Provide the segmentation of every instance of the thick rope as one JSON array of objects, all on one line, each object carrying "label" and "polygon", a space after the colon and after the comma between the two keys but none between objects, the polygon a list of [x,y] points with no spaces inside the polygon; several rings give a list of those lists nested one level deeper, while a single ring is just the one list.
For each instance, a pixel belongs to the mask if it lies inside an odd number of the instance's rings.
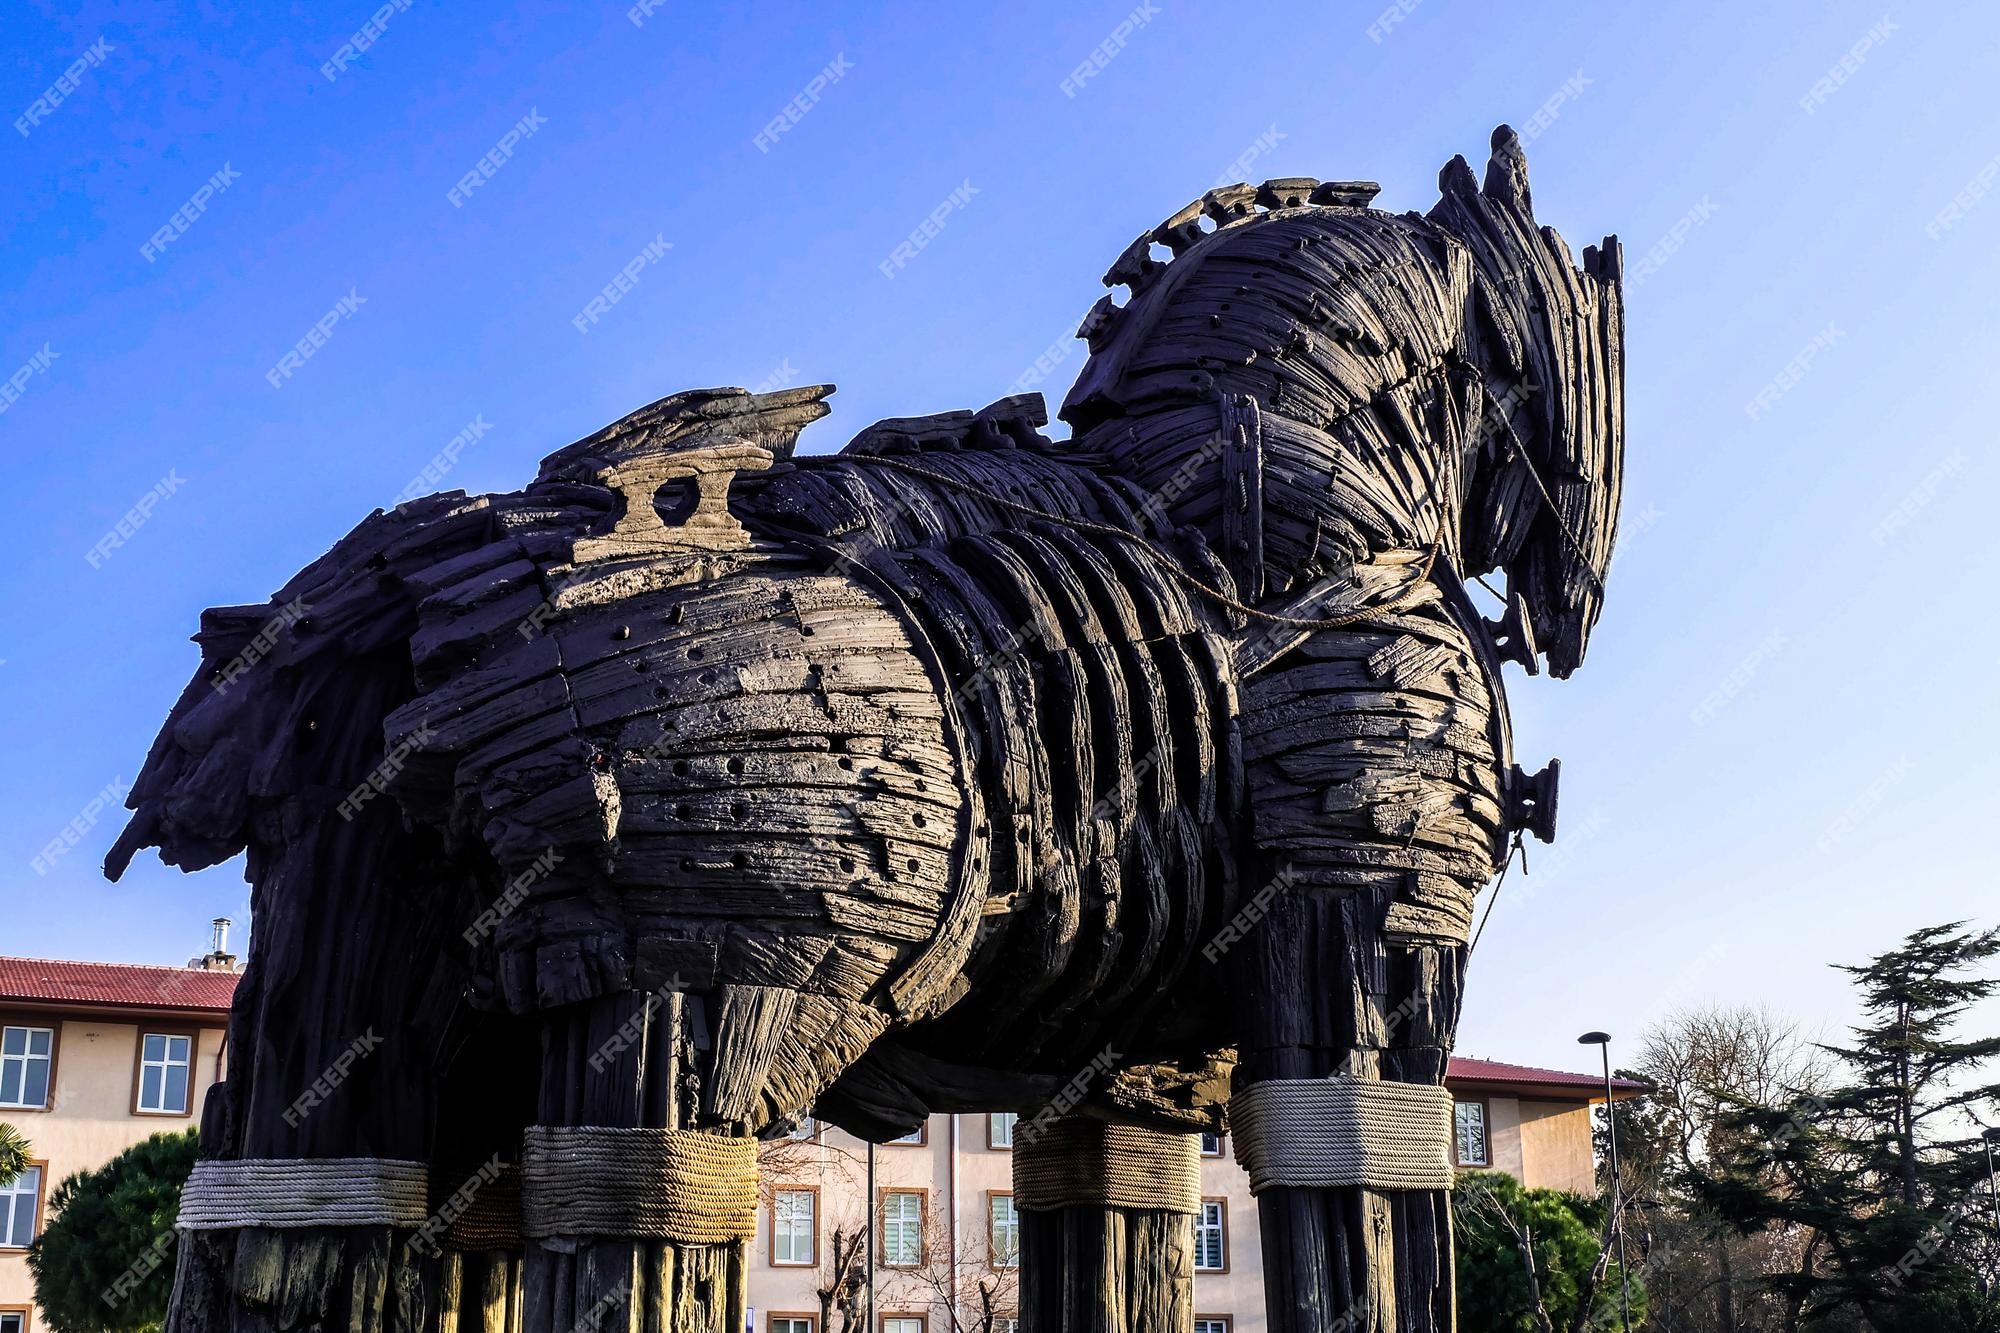
[{"label": "thick rope", "polygon": [[251,1159],[198,1161],[182,1191],[177,1227],[188,1230],[362,1226],[419,1227],[426,1219],[428,1207],[428,1166],[420,1162],[373,1158],[336,1159]]},{"label": "thick rope", "polygon": [[1432,543],[1422,569],[1405,592],[1388,603],[1332,617],[1301,617],[1266,611],[1246,604],[1207,583],[1166,554],[1143,535],[1109,525],[1064,516],[1000,497],[968,481],[958,479],[879,454],[870,458],[871,465],[883,466],[941,485],[974,494],[987,504],[1076,530],[1126,541],[1152,557],[1169,575],[1228,610],[1264,622],[1310,629],[1340,629],[1393,614],[1420,600],[1442,547],[1441,541]]},{"label": "thick rope", "polygon": [[1249,1173],[1253,1194],[1275,1187],[1326,1188],[1361,1186],[1376,1190],[1442,1190],[1451,1188],[1452,1097],[1440,1086],[1336,1077],[1326,1079],[1266,1081],[1238,1091],[1230,1101],[1230,1122],[1236,1157]]},{"label": "thick rope", "polygon": [[642,1128],[530,1126],[525,1130],[521,1174],[521,1233],[531,1239],[570,1236],[623,1237],[666,1240],[684,1244],[715,1244],[754,1236],[757,1210],[757,1157],[755,1140],[690,1131]]},{"label": "thick rope", "polygon": [[1016,1205],[1023,1210],[1050,1210],[1068,1206],[1112,1207],[1198,1214],[1201,1201],[1199,1136],[1072,1117],[1061,1120],[1030,1142],[1018,1134],[1013,1153],[1013,1179]]},{"label": "thick rope", "polygon": [[484,1168],[468,1177],[432,1176],[433,1215],[445,1224],[441,1240],[444,1247],[462,1251],[519,1250],[523,1248],[521,1225],[521,1183],[519,1167],[503,1163],[490,1174]]}]

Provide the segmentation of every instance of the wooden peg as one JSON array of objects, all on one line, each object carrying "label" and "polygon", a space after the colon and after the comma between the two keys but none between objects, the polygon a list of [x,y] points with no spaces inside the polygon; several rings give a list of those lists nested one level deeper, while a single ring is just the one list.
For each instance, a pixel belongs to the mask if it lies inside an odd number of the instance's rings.
[{"label": "wooden peg", "polygon": [[1545,843],[1552,843],[1555,835],[1560,767],[1560,760],[1552,758],[1542,770],[1531,775],[1515,764],[1510,770],[1507,795],[1507,822],[1511,828],[1524,828]]}]

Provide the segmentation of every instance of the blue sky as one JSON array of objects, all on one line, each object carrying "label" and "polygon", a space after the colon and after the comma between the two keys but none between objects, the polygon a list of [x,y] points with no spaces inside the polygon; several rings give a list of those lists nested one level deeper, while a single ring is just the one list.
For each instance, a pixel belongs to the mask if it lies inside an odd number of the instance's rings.
[{"label": "blue sky", "polygon": [[[1609,231],[1625,239],[1629,274],[1660,243],[1655,269],[1628,292],[1628,527],[1588,662],[1570,682],[1510,680],[1522,761],[1563,758],[1562,836],[1510,879],[1474,961],[1461,1052],[1582,1067],[1572,1036],[1594,1026],[1628,1037],[1675,1002],[1765,1003],[1817,1026],[1850,1016],[1835,960],[1857,960],[1912,927],[1995,911],[1996,622],[1971,593],[2000,576],[1988,511],[2000,240],[2000,107],[1991,96],[2000,14],[1992,5],[1482,4],[1467,0],[1221,6],[1101,4],[747,4],[719,14],[535,3],[449,9],[417,0],[337,69],[371,6],[269,6],[252,19],[198,7],[18,6],[4,25],[0,128],[0,455],[9,460],[0,673],[0,953],[177,962],[200,950],[211,915],[247,915],[240,862],[187,878],[145,858],[115,887],[96,870],[121,821],[108,811],[62,856],[32,864],[108,785],[128,781],[197,656],[188,639],[204,606],[260,601],[374,507],[389,504],[472,421],[484,424],[438,485],[512,490],[544,454],[669,391],[782,378],[842,386],[807,448],[832,449],[872,419],[987,403],[1056,347],[1046,391],[1058,400],[1083,360],[1066,338],[1129,240],[1228,175],[1380,179],[1383,208],[1425,209],[1453,152],[1482,164],[1494,124],[1541,125],[1528,149],[1538,215],[1578,247]],[[510,129],[533,118],[503,165],[458,203],[447,196]],[[581,332],[572,319],[651,244],[631,291]],[[956,191],[944,228],[900,268],[882,262]],[[225,168],[228,184],[150,256],[141,249]],[[830,65],[840,72],[775,140],[754,141]],[[279,359],[330,314],[323,344],[285,376]],[[126,514],[158,490],[144,523],[89,557]],[[1065,90],[1095,48],[1112,58]],[[79,60],[69,92],[32,110]]]}]

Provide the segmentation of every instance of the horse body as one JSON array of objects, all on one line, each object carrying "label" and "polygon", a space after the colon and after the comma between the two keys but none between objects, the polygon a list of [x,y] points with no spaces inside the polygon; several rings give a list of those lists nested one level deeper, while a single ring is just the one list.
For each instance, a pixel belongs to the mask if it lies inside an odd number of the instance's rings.
[{"label": "horse body", "polygon": [[[549,457],[533,485],[509,496],[434,496],[370,518],[263,607],[210,613],[200,671],[148,759],[111,872],[144,844],[191,868],[251,848],[259,924],[231,1035],[241,1061],[205,1117],[207,1152],[242,1157],[507,1151],[528,1123],[594,1123],[566,1091],[600,1019],[569,1020],[634,995],[673,996],[673,1106],[640,1123],[767,1136],[808,1110],[874,1139],[906,1132],[934,1110],[1033,1110],[1084,1070],[1099,1073],[1086,1107],[1180,1131],[1221,1126],[1218,1053],[1241,1050],[1238,1083],[1347,1074],[1436,1085],[1448,1054],[1474,897],[1520,829],[1552,834],[1553,787],[1514,768],[1499,661],[1573,670],[1602,600],[1622,453],[1615,245],[1573,270],[1558,238],[1533,226],[1518,143],[1500,134],[1484,192],[1456,159],[1429,218],[1368,210],[1372,187],[1283,181],[1214,192],[1135,243],[1106,278],[1133,291],[1085,324],[1094,351],[1064,409],[1074,438],[1049,441],[1038,399],[872,426],[837,456],[792,456],[827,389],[674,394]],[[1269,1211],[1266,1242],[1352,1232],[1280,1327],[1320,1330],[1402,1265],[1383,1227],[1319,1190]],[[288,1132],[269,1113],[366,1024],[416,1036],[362,1071],[382,1098]],[[531,1022],[554,1034],[540,1078],[484,1073],[485,1057]],[[1509,577],[1508,621],[1484,622],[1460,580],[1500,567]],[[1391,1204],[1396,1236],[1442,1235],[1438,1200],[1419,1190]],[[1431,1255],[1397,1280],[1448,1321],[1450,1284]],[[190,1292],[228,1279],[183,1267]]]}]

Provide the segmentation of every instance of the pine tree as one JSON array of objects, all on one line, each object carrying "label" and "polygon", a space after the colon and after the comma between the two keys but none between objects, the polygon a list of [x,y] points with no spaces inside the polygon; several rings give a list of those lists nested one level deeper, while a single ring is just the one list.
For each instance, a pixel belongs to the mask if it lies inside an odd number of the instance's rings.
[{"label": "pine tree", "polygon": [[59,1333],[154,1333],[162,1324],[173,1284],[178,1236],[174,1226],[181,1191],[198,1155],[198,1133],[192,1130],[157,1134],[127,1149],[101,1167],[72,1174],[57,1187],[50,1200],[51,1219],[29,1252],[28,1262],[35,1279],[39,1318]]},{"label": "pine tree", "polygon": [[1759,1102],[1735,1100],[1728,1114],[1731,1131],[1718,1146],[1716,1175],[1699,1187],[1705,1204],[1747,1232],[1782,1223],[1808,1228],[1825,1244],[1829,1265],[1773,1279],[1817,1318],[1844,1312],[1883,1332],[1994,1327],[2000,1316],[1982,1281],[1990,1206],[1979,1122],[1992,1114],[2000,1084],[1979,1081],[1978,1074],[2000,1051],[2000,1038],[1957,1039],[1956,1028],[1970,1006],[2000,990],[2000,978],[1978,976],[1979,967],[2000,952],[2000,931],[1968,932],[1961,922],[1919,930],[1865,965],[1840,967],[1856,979],[1865,1018],[1848,1045],[1823,1047],[1840,1064],[1831,1089],[1822,1095]]}]

